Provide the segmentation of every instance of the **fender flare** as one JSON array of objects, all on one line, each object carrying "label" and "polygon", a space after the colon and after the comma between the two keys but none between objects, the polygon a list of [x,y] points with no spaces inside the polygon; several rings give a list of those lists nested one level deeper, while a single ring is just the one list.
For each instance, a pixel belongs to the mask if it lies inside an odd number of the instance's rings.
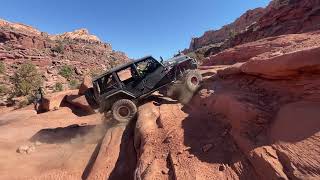
[{"label": "fender flare", "polygon": [[121,90],[118,91],[113,93],[109,95],[104,97],[103,100],[104,102],[99,104],[101,104],[99,111],[102,112],[100,113],[110,110],[113,104],[117,99],[118,101],[118,98],[114,98],[114,97],[119,96],[123,97],[123,99],[135,99],[136,97],[132,94],[128,92]]}]

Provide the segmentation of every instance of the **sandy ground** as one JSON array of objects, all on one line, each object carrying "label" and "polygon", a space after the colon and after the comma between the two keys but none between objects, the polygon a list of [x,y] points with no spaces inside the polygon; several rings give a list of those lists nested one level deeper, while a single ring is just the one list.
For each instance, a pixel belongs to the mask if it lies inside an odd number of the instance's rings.
[{"label": "sandy ground", "polygon": [[[61,110],[38,115],[32,110],[24,110],[5,113],[1,113],[0,118],[0,179],[31,179],[44,177],[47,179],[81,179],[81,176],[89,161],[99,139],[102,133],[98,132],[96,125],[101,123],[101,119],[100,115],[94,115],[83,117],[78,117],[72,113],[71,109],[65,108],[59,109]],[[18,148],[23,145],[35,145],[35,150],[29,154],[22,154],[16,152]]]}]

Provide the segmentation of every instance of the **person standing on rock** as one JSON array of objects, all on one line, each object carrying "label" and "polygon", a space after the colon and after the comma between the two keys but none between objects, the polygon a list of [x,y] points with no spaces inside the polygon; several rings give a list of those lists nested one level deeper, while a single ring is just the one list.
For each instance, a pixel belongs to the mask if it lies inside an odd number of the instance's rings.
[{"label": "person standing on rock", "polygon": [[34,109],[37,111],[39,111],[39,108],[42,103],[43,95],[43,91],[42,87],[39,87],[35,95],[33,103],[34,105]]}]

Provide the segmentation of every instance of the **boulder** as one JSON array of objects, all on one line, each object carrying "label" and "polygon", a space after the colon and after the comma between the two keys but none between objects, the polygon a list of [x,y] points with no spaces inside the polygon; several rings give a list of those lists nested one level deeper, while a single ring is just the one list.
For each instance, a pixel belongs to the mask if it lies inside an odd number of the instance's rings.
[{"label": "boulder", "polygon": [[320,63],[319,59],[320,55],[320,47],[315,47],[317,48],[312,48],[304,49],[294,52],[285,54],[271,58],[252,60],[245,63],[241,66],[241,71],[248,74],[261,76],[265,78],[275,79],[279,79],[288,78],[288,76],[293,76],[298,75],[304,72],[320,72]]},{"label": "boulder", "polygon": [[91,107],[86,100],[87,99],[83,96],[75,95],[69,95],[66,97],[66,101],[76,107],[79,108],[84,111],[91,114],[95,113],[94,109],[91,108]]},{"label": "boulder", "polygon": [[58,109],[61,105],[66,96],[71,95],[76,95],[78,94],[78,90],[68,90],[66,91],[58,92],[50,94],[44,96],[42,102],[42,107],[44,111],[50,111]]},{"label": "boulder", "polygon": [[87,89],[92,87],[92,78],[89,76],[84,76],[82,84],[80,86],[79,91],[79,95],[84,95],[84,94]]}]

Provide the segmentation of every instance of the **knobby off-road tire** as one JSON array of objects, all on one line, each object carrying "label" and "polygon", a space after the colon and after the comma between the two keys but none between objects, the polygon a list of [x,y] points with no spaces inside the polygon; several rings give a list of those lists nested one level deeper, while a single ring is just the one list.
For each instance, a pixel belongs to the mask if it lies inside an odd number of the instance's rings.
[{"label": "knobby off-road tire", "polygon": [[182,82],[184,83],[184,87],[188,89],[189,91],[193,93],[197,91],[198,90],[203,79],[202,76],[198,70],[187,70],[183,75]]},{"label": "knobby off-road tire", "polygon": [[203,79],[202,76],[198,70],[186,70],[175,83],[169,87],[167,89],[166,95],[171,98],[177,100],[183,104],[187,104],[191,99],[194,94],[199,88]]},{"label": "knobby off-road tire", "polygon": [[116,101],[112,106],[111,111],[113,118],[117,121],[121,123],[127,123],[134,119],[137,113],[137,108],[135,104],[135,103],[128,99],[123,99]]}]

